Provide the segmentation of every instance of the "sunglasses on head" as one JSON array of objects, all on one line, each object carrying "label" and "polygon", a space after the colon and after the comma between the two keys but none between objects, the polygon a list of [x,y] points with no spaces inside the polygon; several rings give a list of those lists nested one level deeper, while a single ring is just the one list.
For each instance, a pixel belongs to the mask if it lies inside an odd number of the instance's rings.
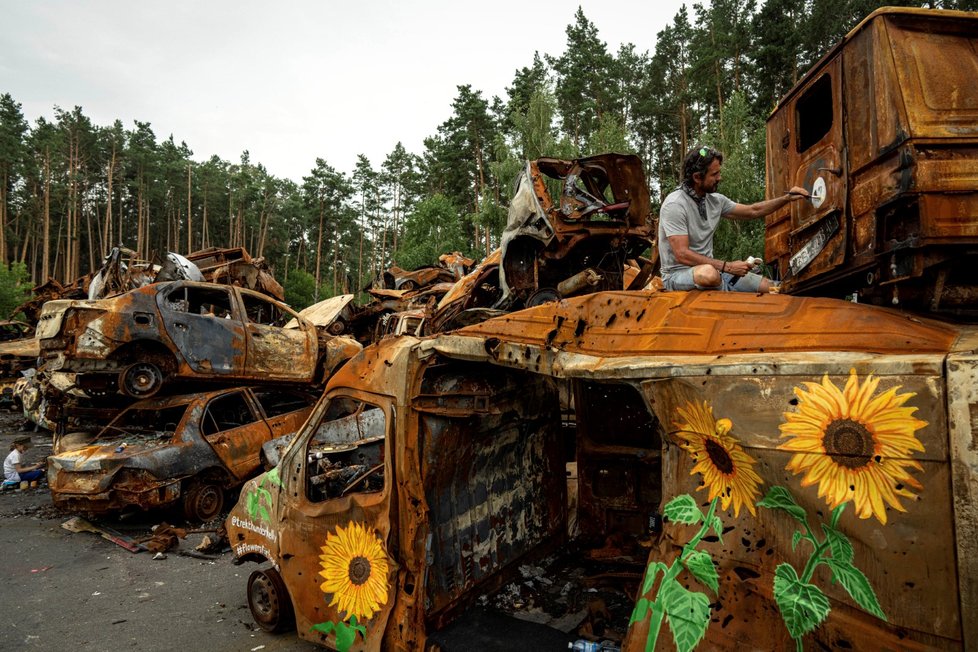
[{"label": "sunglasses on head", "polygon": [[698,153],[701,158],[705,158],[717,155],[717,151],[712,148],[706,147],[702,147]]}]

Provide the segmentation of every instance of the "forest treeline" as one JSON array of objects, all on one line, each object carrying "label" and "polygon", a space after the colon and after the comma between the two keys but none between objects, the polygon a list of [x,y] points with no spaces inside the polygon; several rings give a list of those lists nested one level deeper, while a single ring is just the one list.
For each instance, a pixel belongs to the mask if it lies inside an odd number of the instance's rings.
[{"label": "forest treeline", "polygon": [[[707,142],[725,152],[723,192],[744,203],[764,197],[764,122],[771,109],[816,60],[881,3],[856,0],[716,0],[681,8],[669,25],[645,42],[609,50],[596,26],[579,8],[566,28],[566,48],[561,54],[539,53],[514,75],[504,97],[486,97],[470,84],[458,84],[456,98],[420,152],[408,152],[399,142],[380,163],[360,155],[351,173],[334,168],[326,151],[299,181],[279,177],[244,151],[236,162],[196,156],[187,143],[155,135],[150,122],[94,124],[81,107],[54,108],[53,116],[28,123],[18,102],[8,93],[0,94],[0,295],[12,284],[36,284],[52,277],[66,283],[96,268],[111,246],[122,244],[146,259],[211,247],[246,247],[253,256],[263,256],[286,287],[288,301],[299,307],[340,292],[353,291],[393,263],[405,268],[434,263],[441,252],[458,250],[479,260],[499,244],[513,179],[526,160],[544,156],[570,158],[608,151],[635,153],[643,160],[655,205],[676,186],[681,158],[691,143]],[[724,225],[717,242],[721,254],[737,258],[762,251],[762,224]],[[885,3],[976,11],[978,0],[948,0],[941,2]]]}]

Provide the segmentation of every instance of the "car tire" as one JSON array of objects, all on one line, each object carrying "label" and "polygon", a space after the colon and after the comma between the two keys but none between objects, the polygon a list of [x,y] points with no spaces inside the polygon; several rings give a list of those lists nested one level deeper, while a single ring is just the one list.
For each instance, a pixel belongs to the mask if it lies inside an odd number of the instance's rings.
[{"label": "car tire", "polygon": [[186,520],[204,523],[211,520],[221,513],[224,505],[224,489],[216,483],[211,481],[197,480],[190,483],[183,495],[182,502],[183,514]]},{"label": "car tire", "polygon": [[249,577],[247,589],[247,595],[249,608],[256,623],[265,631],[271,633],[279,633],[287,631],[293,628],[295,623],[294,611],[288,591],[279,573],[273,567],[263,570],[256,570]]},{"label": "car tire", "polygon": [[128,396],[139,399],[149,398],[157,393],[164,383],[164,376],[160,367],[153,363],[144,361],[132,364],[123,369],[119,376],[118,384],[121,391]]}]

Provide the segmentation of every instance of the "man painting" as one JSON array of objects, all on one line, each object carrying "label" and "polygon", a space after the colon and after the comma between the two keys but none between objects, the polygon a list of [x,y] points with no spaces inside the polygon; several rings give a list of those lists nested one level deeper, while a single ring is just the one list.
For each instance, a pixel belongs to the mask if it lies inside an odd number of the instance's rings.
[{"label": "man painting", "polygon": [[683,165],[683,180],[682,185],[667,196],[661,207],[658,231],[658,242],[663,283],[665,290],[717,290],[751,292],[768,292],[771,286],[770,280],[751,271],[753,266],[744,260],[721,260],[713,257],[713,239],[721,218],[744,220],[762,218],[794,200],[810,196],[803,188],[793,187],[783,196],[747,205],[736,203],[716,191],[721,180],[722,153],[708,147],[696,147],[686,155]]}]

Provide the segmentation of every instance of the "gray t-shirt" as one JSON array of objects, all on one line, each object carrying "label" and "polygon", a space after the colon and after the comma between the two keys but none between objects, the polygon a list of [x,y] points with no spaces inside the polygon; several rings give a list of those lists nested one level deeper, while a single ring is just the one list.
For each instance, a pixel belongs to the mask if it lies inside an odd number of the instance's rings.
[{"label": "gray t-shirt", "polygon": [[713,257],[713,237],[722,217],[734,209],[736,203],[720,193],[707,193],[703,200],[706,207],[706,221],[701,217],[696,203],[682,188],[678,188],[666,197],[660,209],[658,231],[657,235],[662,278],[666,278],[671,274],[689,267],[678,263],[669,244],[668,237],[678,235],[689,235],[689,250],[709,257]]}]

